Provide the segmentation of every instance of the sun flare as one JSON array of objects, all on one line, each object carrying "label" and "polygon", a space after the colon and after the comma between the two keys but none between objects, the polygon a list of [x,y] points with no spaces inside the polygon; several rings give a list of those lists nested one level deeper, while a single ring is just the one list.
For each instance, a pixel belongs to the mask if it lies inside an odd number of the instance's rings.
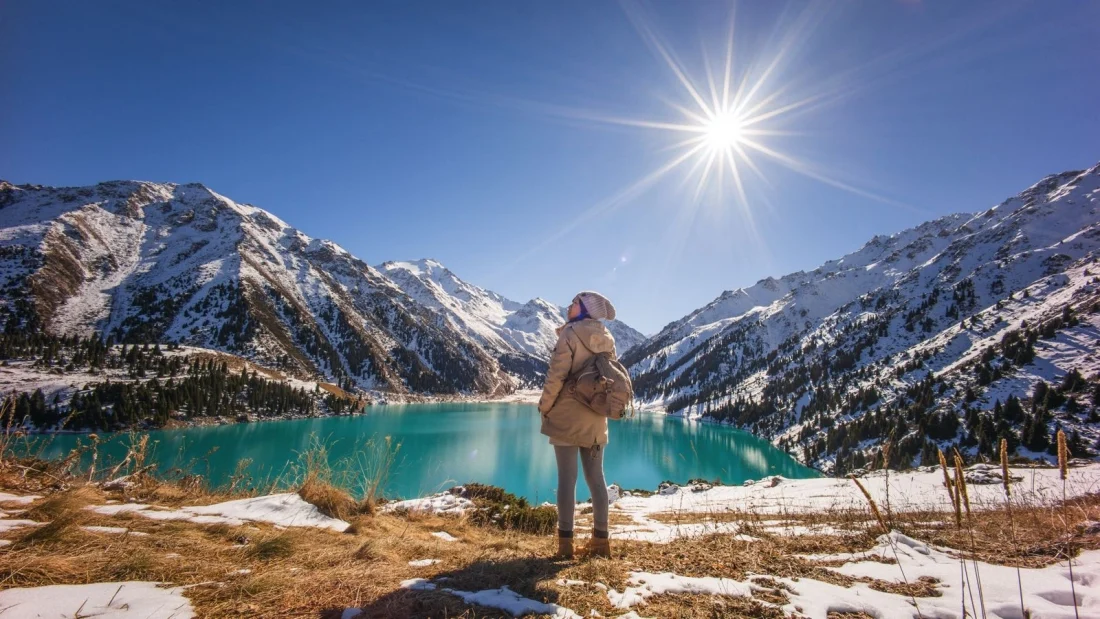
[{"label": "sun flare", "polygon": [[631,5],[624,5],[627,16],[653,54],[665,64],[679,85],[680,101],[668,100],[674,113],[666,120],[603,118],[603,121],[681,135],[681,139],[672,144],[673,158],[638,182],[629,193],[647,186],[676,169],[684,170],[694,189],[693,203],[705,203],[713,207],[735,206],[751,226],[753,206],[748,186],[753,179],[770,187],[768,179],[756,160],[763,158],[803,174],[828,182],[802,162],[781,152],[773,142],[775,137],[793,135],[785,126],[788,120],[821,100],[822,93],[806,92],[784,75],[798,42],[806,39],[813,11],[806,11],[796,17],[790,27],[780,29],[774,47],[758,51],[750,57],[735,52],[734,16],[732,12],[719,63],[711,64],[712,56],[703,49],[701,75],[694,76],[645,18],[642,11]]},{"label": "sun flare", "polygon": [[724,111],[709,119],[705,127],[706,142],[712,150],[725,151],[739,145],[742,137],[742,120],[731,111]]},{"label": "sun flare", "polygon": [[811,4],[799,11],[784,12],[776,21],[773,32],[764,44],[756,46],[737,34],[735,6],[729,15],[728,28],[720,52],[704,41],[699,61],[687,64],[652,26],[643,6],[623,1],[624,13],[653,55],[667,69],[676,86],[660,98],[668,109],[657,117],[633,117],[560,107],[540,108],[543,112],[578,120],[645,130],[668,135],[668,145],[657,152],[670,153],[668,158],[634,180],[590,206],[583,213],[525,255],[537,254],[583,223],[629,204],[669,176],[679,175],[687,199],[678,203],[674,245],[686,243],[687,229],[699,215],[722,218],[733,214],[738,226],[759,242],[755,219],[762,207],[772,208],[766,192],[776,189],[772,175],[786,170],[861,197],[904,208],[913,208],[834,177],[825,167],[788,151],[797,137],[813,134],[808,125],[816,111],[835,104],[858,90],[851,76],[858,74],[858,68],[807,80],[801,53],[828,12],[824,5]]}]

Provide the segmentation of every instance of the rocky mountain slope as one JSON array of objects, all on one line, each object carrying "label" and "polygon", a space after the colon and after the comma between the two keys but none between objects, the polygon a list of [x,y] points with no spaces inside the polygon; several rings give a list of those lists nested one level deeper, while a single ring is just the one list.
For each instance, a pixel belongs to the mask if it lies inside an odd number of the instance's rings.
[{"label": "rocky mountain slope", "polygon": [[[377,267],[411,297],[423,305],[444,314],[452,326],[473,339],[496,356],[509,373],[539,382],[545,371],[546,361],[557,340],[556,329],[564,322],[566,310],[540,297],[521,304],[462,280],[438,261],[427,259],[414,262],[387,262]],[[620,321],[614,320],[606,322],[621,354],[643,342],[646,337]]]},{"label": "rocky mountain slope", "polygon": [[993,457],[1002,437],[1018,455],[1041,455],[1057,426],[1072,434],[1076,454],[1083,455],[1097,446],[1100,400],[1100,165],[1090,169],[1049,176],[1001,205],[973,214],[948,215],[894,235],[875,237],[860,250],[813,270],[762,280],[751,288],[725,292],[706,306],[673,323],[626,356],[642,400],[673,413],[727,421],[768,437],[809,464],[836,471],[862,466],[889,440],[892,465],[928,463],[940,446]]},{"label": "rocky mountain slope", "polygon": [[233,353],[294,376],[322,378],[350,389],[377,390],[393,393],[501,393],[544,371],[547,355],[541,350],[542,338],[558,308],[539,300],[520,306],[483,290],[507,312],[500,330],[512,339],[493,339],[443,310],[452,304],[420,295],[413,299],[396,281],[329,241],[312,239],[261,208],[237,203],[198,184],[182,185],[124,181],[79,188],[54,188],[31,185],[18,186],[0,181],[0,319],[8,330],[42,330],[55,335],[88,335],[97,331],[120,343],[173,342]]}]

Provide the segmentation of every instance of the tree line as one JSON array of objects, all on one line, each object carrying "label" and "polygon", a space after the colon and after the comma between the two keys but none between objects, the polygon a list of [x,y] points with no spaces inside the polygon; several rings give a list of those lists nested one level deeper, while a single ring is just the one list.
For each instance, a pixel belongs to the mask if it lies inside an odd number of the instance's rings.
[{"label": "tree line", "polygon": [[[226,361],[203,355],[166,354],[159,344],[116,344],[98,337],[56,336],[40,332],[17,331],[0,334],[0,363],[7,364],[15,360],[27,362],[38,371],[62,374],[79,371],[104,376],[104,380],[88,383],[64,399],[59,392],[49,399],[41,390],[12,394],[14,418],[18,424],[25,420],[38,429],[58,428],[116,430],[138,426],[161,427],[172,419],[264,417],[350,412],[362,406],[360,402],[315,388],[310,390],[267,378],[244,366],[238,371],[230,369]],[[175,344],[167,344],[165,348],[169,353],[179,349]]]}]

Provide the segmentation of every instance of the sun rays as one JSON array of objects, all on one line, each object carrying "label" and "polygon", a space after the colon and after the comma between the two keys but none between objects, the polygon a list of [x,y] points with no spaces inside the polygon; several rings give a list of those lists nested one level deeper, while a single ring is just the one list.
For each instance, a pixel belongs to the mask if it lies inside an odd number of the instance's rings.
[{"label": "sun rays", "polygon": [[823,12],[813,7],[804,10],[775,32],[778,43],[764,53],[737,55],[738,39],[735,10],[731,10],[728,29],[722,48],[720,67],[713,67],[705,47],[702,54],[702,79],[692,75],[637,7],[624,3],[623,9],[629,20],[655,57],[667,67],[680,87],[681,103],[671,103],[670,107],[679,118],[672,120],[645,120],[622,123],[646,129],[687,134],[674,144],[676,166],[659,166],[662,176],[685,165],[687,175],[695,184],[690,198],[696,204],[705,197],[712,207],[735,205],[749,227],[753,228],[753,202],[750,198],[750,184],[755,181],[768,185],[767,176],[754,158],[765,158],[811,177],[826,175],[813,172],[812,167],[768,143],[768,138],[792,133],[780,125],[784,119],[819,101],[825,93],[811,93],[798,98],[791,97],[795,91],[791,82],[783,79],[782,72],[800,43],[806,40],[823,17]]},{"label": "sun rays", "polygon": [[519,260],[538,252],[586,222],[631,203],[663,181],[678,174],[685,190],[674,218],[667,229],[673,247],[683,242],[701,209],[716,215],[732,214],[753,239],[758,241],[754,210],[769,203],[759,190],[772,188],[767,173],[759,160],[766,160],[832,186],[869,195],[830,177],[771,143],[774,138],[798,135],[783,122],[834,94],[803,88],[799,97],[792,83],[783,79],[782,72],[796,50],[822,18],[822,11],[812,6],[782,24],[770,42],[769,53],[738,53],[735,13],[731,11],[725,37],[720,40],[720,61],[714,67],[705,48],[701,56],[702,75],[694,76],[636,6],[624,3],[622,10],[656,60],[667,69],[675,88],[664,102],[667,106],[665,117],[650,118],[622,117],[585,110],[556,108],[550,115],[591,123],[624,127],[668,136],[668,144],[662,149],[671,155],[608,197],[590,206]]}]

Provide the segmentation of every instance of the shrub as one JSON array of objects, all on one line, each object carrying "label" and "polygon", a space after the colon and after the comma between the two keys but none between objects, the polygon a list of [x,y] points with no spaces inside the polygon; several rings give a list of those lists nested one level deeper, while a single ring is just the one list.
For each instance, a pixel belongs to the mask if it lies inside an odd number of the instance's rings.
[{"label": "shrub", "polygon": [[540,535],[552,533],[557,528],[557,513],[554,507],[532,507],[526,499],[507,492],[498,487],[476,483],[465,486],[463,495],[474,502],[478,509],[471,511],[470,521],[479,526],[494,526],[507,530],[513,530]]}]

